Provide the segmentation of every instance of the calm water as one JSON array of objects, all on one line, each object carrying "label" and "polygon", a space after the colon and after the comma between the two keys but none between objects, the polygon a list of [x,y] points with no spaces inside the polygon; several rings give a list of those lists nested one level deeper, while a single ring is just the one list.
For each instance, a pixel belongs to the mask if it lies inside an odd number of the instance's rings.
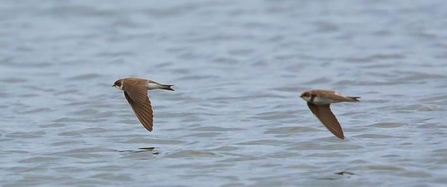
[{"label": "calm water", "polygon": [[[24,186],[262,186],[442,186],[447,183],[447,18],[447,2],[443,0],[411,1],[362,1],[352,0],[330,1],[285,0],[165,1],[47,1],[5,0],[0,3],[0,182],[3,187]],[[150,93],[155,115],[154,132],[148,133],[137,120],[121,92],[111,87],[116,79],[131,76],[142,77],[177,86],[175,92],[155,91]],[[310,112],[299,96],[300,92],[315,88],[335,89],[345,94],[362,97],[361,102],[332,105],[333,110],[344,128],[347,140],[339,140],[326,130]],[[344,175],[335,174],[345,171]]]}]

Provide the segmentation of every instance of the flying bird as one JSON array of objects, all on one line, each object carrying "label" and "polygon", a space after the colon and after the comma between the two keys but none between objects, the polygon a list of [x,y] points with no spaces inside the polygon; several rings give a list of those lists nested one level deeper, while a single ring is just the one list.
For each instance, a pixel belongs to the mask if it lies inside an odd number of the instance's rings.
[{"label": "flying bird", "polygon": [[340,139],[344,139],[344,134],[341,126],[337,119],[330,109],[330,104],[334,103],[345,102],[358,102],[359,97],[346,96],[331,90],[325,90],[318,89],[314,90],[309,90],[302,93],[300,97],[307,102],[308,107],[311,111],[330,132]]},{"label": "flying bird", "polygon": [[125,97],[132,108],[134,112],[138,119],[145,128],[149,131],[153,131],[153,111],[151,105],[148,95],[148,90],[159,89],[174,91],[172,87],[174,85],[169,85],[161,84],[151,80],[138,78],[125,78],[115,81],[113,87],[114,87],[122,91],[123,89]]}]

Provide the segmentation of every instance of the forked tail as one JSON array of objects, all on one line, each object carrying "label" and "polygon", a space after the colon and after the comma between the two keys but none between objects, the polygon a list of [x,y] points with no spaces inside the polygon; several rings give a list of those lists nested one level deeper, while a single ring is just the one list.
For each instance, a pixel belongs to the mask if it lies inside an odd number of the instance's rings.
[{"label": "forked tail", "polygon": [[162,84],[149,80],[147,86],[149,90],[157,89],[161,89],[173,91],[175,90],[171,87],[175,85],[168,85]]},{"label": "forked tail", "polygon": [[362,98],[360,97],[348,97],[351,99],[356,102],[360,101],[358,99]]},{"label": "forked tail", "polygon": [[161,85],[161,88],[159,89],[163,89],[173,91],[175,90],[171,87],[175,85]]}]

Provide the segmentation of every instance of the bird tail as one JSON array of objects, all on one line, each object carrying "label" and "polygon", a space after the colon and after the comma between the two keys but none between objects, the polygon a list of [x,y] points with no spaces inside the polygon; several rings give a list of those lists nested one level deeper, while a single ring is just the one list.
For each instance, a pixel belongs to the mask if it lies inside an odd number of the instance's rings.
[{"label": "bird tail", "polygon": [[360,101],[358,99],[362,97],[348,97],[351,99],[356,102]]},{"label": "bird tail", "polygon": [[175,90],[171,87],[175,85],[161,85],[160,89],[171,90],[169,91],[173,91]]},{"label": "bird tail", "polygon": [[175,90],[171,87],[175,85],[168,85],[162,84],[152,81],[149,80],[148,85],[148,89],[150,90],[157,89],[161,89],[173,91]]}]

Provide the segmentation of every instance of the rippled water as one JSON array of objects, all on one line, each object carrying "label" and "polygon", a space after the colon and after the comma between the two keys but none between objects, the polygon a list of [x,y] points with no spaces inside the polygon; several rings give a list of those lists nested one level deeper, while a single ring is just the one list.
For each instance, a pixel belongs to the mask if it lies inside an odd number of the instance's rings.
[{"label": "rippled water", "polygon": [[[442,0],[412,1],[359,1],[351,0],[331,1],[281,0],[275,1],[239,0],[223,1],[69,1],[23,1],[7,0],[0,3],[0,150],[0,184],[5,187],[20,186],[317,186],[441,186],[447,182],[447,116],[447,2]],[[148,133],[137,120],[121,92],[111,87],[116,79],[131,76],[147,78],[163,83],[175,84],[175,92],[151,91],[150,95],[155,113],[154,132]],[[332,105],[333,110],[344,128],[346,140],[337,139],[313,116],[299,96],[300,92],[315,88],[333,89],[349,95],[362,97],[361,102]]]}]

